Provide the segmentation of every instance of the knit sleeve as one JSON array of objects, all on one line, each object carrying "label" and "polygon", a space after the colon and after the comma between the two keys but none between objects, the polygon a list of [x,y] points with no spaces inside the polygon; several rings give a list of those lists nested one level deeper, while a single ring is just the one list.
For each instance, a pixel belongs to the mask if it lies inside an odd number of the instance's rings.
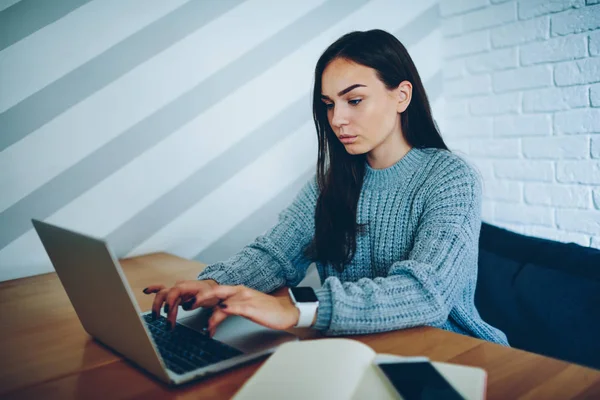
[{"label": "knit sleeve", "polygon": [[317,186],[314,176],[301,190],[291,205],[280,213],[277,224],[264,234],[260,236],[228,260],[209,265],[198,275],[198,279],[212,279],[222,285],[243,285],[264,292],[269,292],[284,285],[295,286],[303,279],[310,262],[304,255],[304,250],[311,240],[314,234],[314,213],[317,196]]},{"label": "knit sleeve", "polygon": [[316,327],[330,335],[371,333],[425,325],[440,326],[448,319],[449,314],[460,295],[468,286],[468,282],[477,272],[477,256],[479,231],[481,223],[481,185],[478,175],[467,165],[461,162],[458,167],[439,174],[424,200],[423,209],[409,256],[392,264],[386,277],[371,279],[363,278],[355,282],[342,282],[336,277],[329,277],[317,292],[319,303]]}]

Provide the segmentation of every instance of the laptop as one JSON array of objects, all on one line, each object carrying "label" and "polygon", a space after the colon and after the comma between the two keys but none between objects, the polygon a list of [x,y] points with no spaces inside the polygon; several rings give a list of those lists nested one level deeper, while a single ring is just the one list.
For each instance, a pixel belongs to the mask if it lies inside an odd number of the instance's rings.
[{"label": "laptop", "polygon": [[34,219],[33,224],[64,288],[86,332],[98,341],[124,357],[132,363],[171,385],[177,385],[212,375],[231,368],[270,355],[281,344],[299,339],[291,333],[266,328],[242,317],[236,316],[229,317],[219,325],[213,338],[206,334],[205,330],[211,310],[201,308],[191,311],[179,310],[176,326],[172,332],[168,329],[163,309],[159,318],[153,320],[150,311],[142,313],[117,259],[105,241],[75,232]]}]

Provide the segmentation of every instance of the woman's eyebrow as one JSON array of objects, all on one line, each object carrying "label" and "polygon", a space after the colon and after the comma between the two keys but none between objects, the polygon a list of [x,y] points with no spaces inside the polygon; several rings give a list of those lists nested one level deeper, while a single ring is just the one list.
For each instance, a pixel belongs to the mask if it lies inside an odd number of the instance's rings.
[{"label": "woman's eyebrow", "polygon": [[[366,87],[366,85],[360,84],[354,84],[350,86],[337,93],[338,96],[341,96],[345,94],[358,87]],[[328,96],[321,94],[321,98],[324,99],[330,99]]]}]

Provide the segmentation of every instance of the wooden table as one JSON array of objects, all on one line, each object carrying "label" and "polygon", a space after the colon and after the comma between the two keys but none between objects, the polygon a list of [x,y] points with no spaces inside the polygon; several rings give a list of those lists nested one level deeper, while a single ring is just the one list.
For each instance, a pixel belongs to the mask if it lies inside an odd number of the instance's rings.
[{"label": "wooden table", "polygon": [[[258,362],[240,367],[220,375],[173,389],[168,387],[141,371],[90,338],[83,329],[55,273],[0,283],[0,303],[2,311],[2,325],[0,341],[0,398],[21,399],[40,398],[49,399],[82,398],[86,399],[101,398],[195,398],[230,398],[263,362]],[[375,351],[408,356],[423,355],[433,360],[481,367],[488,371],[488,399],[537,398],[541,399],[600,398],[600,371],[505,347],[434,328],[423,327],[386,333],[351,337],[371,346]],[[158,253],[122,261],[123,268],[142,310],[150,310],[152,297],[143,294],[141,289],[153,283],[173,284],[178,279],[194,279],[204,265],[163,253]],[[302,337],[315,337],[314,330],[296,330]]]}]

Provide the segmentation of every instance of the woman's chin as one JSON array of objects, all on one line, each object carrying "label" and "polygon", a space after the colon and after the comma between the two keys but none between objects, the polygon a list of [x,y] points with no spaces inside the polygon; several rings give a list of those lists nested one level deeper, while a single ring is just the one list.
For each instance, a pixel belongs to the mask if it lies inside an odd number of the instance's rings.
[{"label": "woman's chin", "polygon": [[358,155],[363,154],[367,152],[368,151],[361,146],[359,146],[353,143],[354,144],[346,144],[345,146],[345,150],[346,150],[348,154],[354,155]]}]

